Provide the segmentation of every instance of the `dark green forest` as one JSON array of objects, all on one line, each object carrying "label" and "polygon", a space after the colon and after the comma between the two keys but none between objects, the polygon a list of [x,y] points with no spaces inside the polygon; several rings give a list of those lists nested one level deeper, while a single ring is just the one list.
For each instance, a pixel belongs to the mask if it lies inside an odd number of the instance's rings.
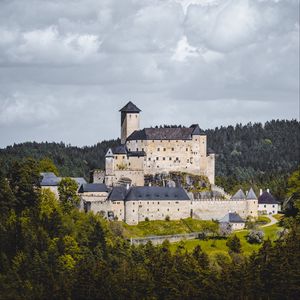
[{"label": "dark green forest", "polygon": [[291,217],[285,217],[281,224],[286,229],[274,243],[266,239],[258,252],[254,252],[250,257],[243,255],[239,246],[239,240],[235,235],[228,239],[228,256],[218,254],[213,261],[198,245],[192,252],[187,252],[185,248],[179,245],[175,253],[170,252],[170,244],[166,242],[160,246],[153,246],[150,242],[144,246],[133,246],[121,236],[114,226],[114,222],[109,222],[94,214],[80,212],[76,207],[78,200],[76,184],[69,179],[62,181],[59,187],[60,201],[48,190],[41,190],[39,186],[39,164],[33,159],[14,162],[5,176],[0,173],[0,299],[221,299],[300,299],[300,217],[298,200],[300,199],[300,172],[295,172],[289,181],[289,187],[286,192],[294,199],[294,212]]},{"label": "dark green forest", "polygon": [[[239,124],[235,126],[219,127],[205,131],[207,135],[208,147],[216,153],[216,183],[224,188],[228,192],[234,192],[241,186],[247,190],[251,184],[256,191],[260,188],[269,188],[279,200],[283,199],[288,176],[296,169],[300,159],[300,123],[295,120],[272,120],[264,124],[258,123],[243,125]],[[93,146],[79,148],[61,143],[42,143],[30,142],[9,146],[4,149],[0,149],[0,155],[1,169],[5,174],[14,160],[30,157],[39,160],[47,157],[53,161],[62,176],[84,176],[88,181],[90,169],[104,169],[104,157],[108,148],[118,145],[121,140],[104,141]]]}]

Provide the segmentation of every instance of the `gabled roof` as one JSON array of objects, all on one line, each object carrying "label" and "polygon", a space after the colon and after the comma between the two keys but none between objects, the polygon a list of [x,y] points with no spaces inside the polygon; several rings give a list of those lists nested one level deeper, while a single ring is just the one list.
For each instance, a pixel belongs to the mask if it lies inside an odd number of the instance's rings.
[{"label": "gabled roof", "polygon": [[165,200],[176,200],[181,201],[186,200],[190,200],[189,196],[183,188],[159,187],[152,187],[145,186],[143,187],[132,187],[128,189],[124,187],[114,187],[109,196],[108,199],[112,201],[135,201],[160,200],[158,201]]},{"label": "gabled roof", "polygon": [[200,128],[198,124],[194,124],[189,127],[193,129],[192,134],[193,135],[205,135],[205,134]]},{"label": "gabled roof", "polygon": [[231,199],[234,200],[238,200],[245,199],[246,197],[244,193],[240,188],[237,193],[233,196],[232,197]]},{"label": "gabled roof", "polygon": [[263,194],[259,196],[258,200],[258,204],[278,204],[278,203],[271,194],[266,191],[262,193]]},{"label": "gabled roof", "polygon": [[248,200],[252,200],[253,199],[257,200],[257,197],[253,189],[252,190],[252,186],[247,194],[246,199]]},{"label": "gabled roof", "polygon": [[[61,177],[57,177],[54,173],[50,172],[44,172],[46,173],[41,173],[42,179],[40,185],[43,186],[58,186],[60,182],[63,178]],[[86,184],[86,180],[82,177],[71,177],[78,185],[79,186],[83,184]]]},{"label": "gabled roof", "polygon": [[50,172],[43,172],[45,173],[41,173],[42,179],[40,185],[43,186],[57,186],[61,180],[61,178],[56,176],[54,173]]},{"label": "gabled roof", "polygon": [[107,192],[109,191],[106,185],[101,183],[96,183],[92,184],[82,184],[80,187],[78,192],[80,193],[89,192]]},{"label": "gabled roof", "polygon": [[227,223],[245,223],[245,221],[236,213],[229,213],[223,217],[220,221],[220,223],[226,222]]},{"label": "gabled roof", "polygon": [[134,104],[130,101],[119,111],[121,112],[134,113],[138,113],[142,111]]},{"label": "gabled roof", "polygon": [[116,146],[116,147],[112,149],[113,154],[127,154],[128,151],[126,146],[124,145],[119,145],[121,146]]},{"label": "gabled roof", "polygon": [[190,200],[190,199],[186,192],[183,188],[158,187],[151,187],[147,186],[145,187],[134,187],[130,189],[127,195],[125,200],[127,201],[131,201],[154,200],[176,200],[180,201],[185,200]]},{"label": "gabled roof", "polygon": [[192,136],[195,129],[196,128],[177,127],[175,128],[146,128],[142,130],[136,131],[135,131],[126,139],[129,140],[192,140]]},{"label": "gabled roof", "polygon": [[113,201],[124,201],[127,193],[128,191],[125,187],[121,186],[117,187],[114,187],[109,195],[108,200]]}]

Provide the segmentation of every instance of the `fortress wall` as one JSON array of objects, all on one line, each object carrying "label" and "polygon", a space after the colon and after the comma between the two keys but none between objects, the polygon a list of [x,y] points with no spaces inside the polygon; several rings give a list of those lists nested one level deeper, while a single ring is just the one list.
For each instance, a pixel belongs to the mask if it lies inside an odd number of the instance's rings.
[{"label": "fortress wall", "polygon": [[187,218],[192,214],[193,218],[205,220],[217,219],[218,220],[222,218],[229,212],[235,212],[245,219],[249,216],[257,219],[257,200],[220,200],[206,199],[208,200],[180,201],[172,200],[168,201],[164,200],[160,201],[155,200],[143,201],[130,201],[126,202],[125,207],[126,212],[125,215],[125,222],[132,225],[137,224],[147,218],[150,220],[165,220],[166,216],[169,216],[171,220],[177,220]]},{"label": "fortress wall", "polygon": [[127,201],[125,206],[126,206],[125,220],[127,224],[133,225],[137,224],[147,218],[150,220],[165,220],[166,216],[169,216],[171,220],[177,220],[190,217],[190,207],[191,201],[161,200],[162,201],[152,200],[142,201]]},{"label": "fortress wall", "polygon": [[209,220],[214,219],[220,219],[224,217],[228,212],[234,212],[238,213],[241,217],[245,219],[249,216],[256,218],[257,216],[257,200],[216,200],[208,199],[206,200],[196,200],[192,202],[193,217],[197,219]]},{"label": "fortress wall", "polygon": [[115,186],[120,179],[126,177],[126,178],[130,178],[132,181],[132,185],[137,186],[144,186],[144,171],[136,171],[120,170],[116,170],[113,175],[105,177],[105,184],[108,186]]}]

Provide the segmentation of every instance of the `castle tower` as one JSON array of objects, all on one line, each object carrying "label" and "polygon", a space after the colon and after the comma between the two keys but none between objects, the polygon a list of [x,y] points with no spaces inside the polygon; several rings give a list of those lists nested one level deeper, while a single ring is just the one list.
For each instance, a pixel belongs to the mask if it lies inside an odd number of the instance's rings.
[{"label": "castle tower", "polygon": [[120,110],[121,114],[121,144],[125,144],[126,140],[134,131],[139,130],[140,126],[140,118],[139,114],[141,111],[137,106],[130,101]]},{"label": "castle tower", "polygon": [[113,175],[114,173],[114,157],[113,153],[111,149],[110,148],[106,154],[105,159],[105,165],[106,175]]}]

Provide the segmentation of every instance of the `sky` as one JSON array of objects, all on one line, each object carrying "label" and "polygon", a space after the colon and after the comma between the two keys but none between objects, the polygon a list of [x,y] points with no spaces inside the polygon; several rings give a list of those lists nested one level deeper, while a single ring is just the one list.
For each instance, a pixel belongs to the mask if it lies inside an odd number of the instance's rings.
[{"label": "sky", "polygon": [[181,124],[187,126],[197,123],[204,129],[250,122],[263,122],[273,119],[299,119],[299,0],[25,0],[0,0],[0,147],[27,141],[52,141],[81,146],[94,144],[106,139],[113,139],[120,136],[120,116],[118,111],[130,100],[141,109],[141,127],[169,124]]}]

